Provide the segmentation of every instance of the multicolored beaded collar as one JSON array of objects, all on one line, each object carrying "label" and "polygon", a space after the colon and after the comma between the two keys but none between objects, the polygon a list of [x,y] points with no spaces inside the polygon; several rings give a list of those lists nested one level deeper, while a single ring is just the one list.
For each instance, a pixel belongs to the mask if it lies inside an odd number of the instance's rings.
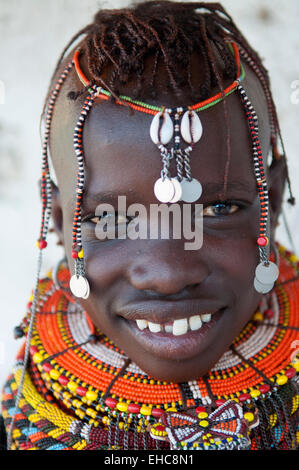
[{"label": "multicolored beaded collar", "polygon": [[[39,283],[40,296],[30,346],[31,363],[27,371],[12,434],[13,448],[24,449],[179,449],[205,450],[214,449],[274,449],[294,449],[296,445],[295,423],[299,405],[299,362],[292,362],[292,348],[298,338],[299,272],[299,259],[278,244],[280,255],[280,276],[272,293],[262,300],[257,311],[230,348],[207,375],[196,380],[178,384],[155,380],[147,375],[104,335],[93,326],[83,310],[71,295],[68,288],[69,270],[61,266],[54,280],[50,276]],[[5,387],[3,399],[3,414],[7,429],[11,423],[24,357],[22,349],[15,371]],[[20,328],[28,332],[29,312]]]}]

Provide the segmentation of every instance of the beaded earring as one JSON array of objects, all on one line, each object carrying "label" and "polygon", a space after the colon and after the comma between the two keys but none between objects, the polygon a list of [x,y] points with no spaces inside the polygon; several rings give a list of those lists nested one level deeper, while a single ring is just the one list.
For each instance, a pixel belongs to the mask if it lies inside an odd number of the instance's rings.
[{"label": "beaded earring", "polygon": [[254,170],[256,178],[261,210],[260,211],[259,234],[257,241],[259,248],[260,263],[256,266],[254,281],[254,286],[257,292],[262,293],[267,293],[273,288],[274,284],[278,277],[279,271],[277,264],[269,261],[269,235],[268,204],[269,197],[268,196],[267,183],[264,169],[262,152],[258,132],[258,119],[255,111],[242,85],[239,85],[238,89],[247,118],[252,144]]}]

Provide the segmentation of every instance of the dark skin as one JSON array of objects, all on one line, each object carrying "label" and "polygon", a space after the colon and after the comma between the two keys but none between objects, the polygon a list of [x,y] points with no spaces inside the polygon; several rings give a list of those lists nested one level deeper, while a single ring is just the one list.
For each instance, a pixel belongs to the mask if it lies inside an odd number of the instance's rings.
[{"label": "dark skin", "polygon": [[[161,170],[160,153],[148,136],[151,117],[139,112],[132,114],[126,108],[107,102],[97,101],[89,116],[84,131],[84,145],[86,164],[86,182],[82,215],[83,219],[82,230],[87,276],[91,290],[88,300],[80,300],[95,325],[102,331],[138,365],[152,377],[166,381],[181,382],[198,378],[210,370],[250,319],[262,297],[253,287],[254,272],[259,260],[256,242],[259,217],[259,201],[253,169],[251,147],[246,119],[238,96],[236,92],[226,100],[230,122],[231,152],[227,191],[223,193],[223,177],[226,160],[226,131],[222,103],[199,114],[205,130],[201,141],[196,144],[191,156],[192,175],[202,182],[203,193],[198,203],[204,204],[203,245],[198,251],[184,251],[184,240],[114,240],[100,241],[95,237],[94,213],[99,202],[110,202],[116,208],[118,195],[127,195],[127,205],[137,202],[148,208],[150,204],[158,204],[153,192],[153,186]],[[72,248],[72,226],[76,165],[72,141],[73,130],[83,102],[71,102],[66,99],[66,93],[71,90],[81,90],[82,86],[75,75],[71,73],[56,104],[51,133],[50,147],[57,175],[59,190],[55,187],[53,202],[53,218],[56,231],[64,246],[69,265],[73,271]],[[265,98],[258,80],[247,68],[244,86],[258,114],[260,125],[260,134],[267,176],[270,201],[271,239],[275,241],[275,227],[280,212],[285,176],[285,164],[283,159],[277,160],[268,168],[266,158],[270,148],[270,133]],[[203,337],[194,337],[191,341],[197,345],[184,351],[184,335],[175,339],[181,346],[178,353],[174,344],[155,334],[145,342],[141,339],[132,319],[141,318],[160,323],[165,322],[171,310],[173,320],[222,308]],[[158,73],[157,86],[158,94],[156,100],[146,100],[157,105],[176,106],[192,104],[188,90],[183,90],[180,99],[164,87],[165,73],[162,68]],[[222,217],[212,210],[211,205],[219,201],[234,201]],[[136,85],[133,79],[120,92],[131,96]],[[194,79],[201,79],[200,66],[193,65]],[[113,197],[108,200],[99,195],[96,201],[92,196],[107,192]],[[231,186],[234,181],[242,182],[237,187]]]}]

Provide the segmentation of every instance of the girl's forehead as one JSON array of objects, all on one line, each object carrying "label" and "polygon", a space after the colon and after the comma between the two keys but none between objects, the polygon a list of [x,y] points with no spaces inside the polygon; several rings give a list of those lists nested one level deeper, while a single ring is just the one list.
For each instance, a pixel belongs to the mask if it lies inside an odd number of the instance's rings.
[{"label": "girl's forehead", "polygon": [[[86,165],[87,187],[97,186],[101,182],[112,187],[121,180],[126,188],[135,183],[137,178],[142,182],[145,175],[150,179],[157,177],[161,169],[161,159],[160,154],[150,137],[150,127],[152,116],[106,101],[97,99],[90,112],[84,128],[83,140]],[[225,120],[223,102],[199,113],[203,126],[203,136],[192,152],[192,166],[194,175],[199,174],[208,182],[221,182],[224,171],[226,159],[227,139],[229,138],[231,151],[230,172],[233,179],[252,184],[255,189],[252,159],[252,153],[247,120],[237,92],[226,98],[229,119],[228,128]],[[61,181],[73,191],[73,182],[65,181],[66,174],[76,176],[76,161],[73,145],[73,132],[82,107],[82,97],[73,102],[67,98],[68,91],[82,91],[82,85],[73,72],[66,82],[64,92],[57,100],[52,126],[50,144],[56,172],[61,173]],[[270,145],[270,132],[266,102],[259,80],[249,68],[245,67],[246,71],[245,86],[259,118],[261,141],[265,165]],[[157,75],[160,92],[152,103],[160,106],[191,105],[189,92],[182,91],[179,101],[161,82],[163,75]],[[133,78],[120,93],[130,96],[136,85]]]}]

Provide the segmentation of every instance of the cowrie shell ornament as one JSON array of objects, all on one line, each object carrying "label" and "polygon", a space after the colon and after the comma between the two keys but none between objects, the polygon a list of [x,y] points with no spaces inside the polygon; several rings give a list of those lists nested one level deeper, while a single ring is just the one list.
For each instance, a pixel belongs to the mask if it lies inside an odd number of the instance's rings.
[{"label": "cowrie shell ornament", "polygon": [[[165,145],[171,140],[173,136],[174,128],[172,120],[168,112],[158,112],[154,117],[151,124],[150,129],[150,135],[152,140],[156,145],[161,144]],[[160,125],[160,117],[163,116],[163,121]],[[159,133],[159,128],[160,130],[160,136]]]},{"label": "cowrie shell ornament", "polygon": [[198,114],[193,111],[186,111],[182,117],[180,130],[183,138],[187,143],[195,143],[199,141],[201,137],[203,132],[203,128]]}]

